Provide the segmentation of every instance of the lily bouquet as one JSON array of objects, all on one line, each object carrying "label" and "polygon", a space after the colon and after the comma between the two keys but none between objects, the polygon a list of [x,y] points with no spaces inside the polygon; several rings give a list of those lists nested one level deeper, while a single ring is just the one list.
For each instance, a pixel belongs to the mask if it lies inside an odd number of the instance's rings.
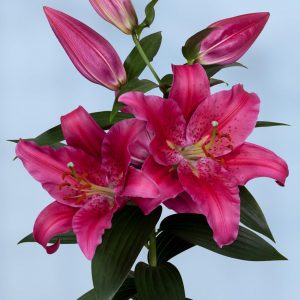
[{"label": "lily bouquet", "polygon": [[[32,139],[17,140],[16,155],[32,177],[38,181],[54,200],[37,217],[31,234],[20,242],[38,242],[50,254],[56,252],[61,244],[77,244],[87,259],[92,261],[93,288],[78,299],[119,300],[132,299],[147,300],[161,299],[180,300],[187,298],[180,272],[169,260],[192,247],[204,247],[219,254],[242,260],[265,261],[286,259],[262,236],[274,241],[260,206],[244,185],[250,180],[259,177],[271,177],[282,187],[288,175],[288,167],[284,160],[271,151],[246,140],[255,127],[285,125],[279,123],[258,121],[260,98],[254,93],[247,92],[241,84],[213,94],[211,88],[224,82],[214,76],[224,68],[242,65],[236,62],[251,46],[263,29],[269,17],[269,13],[252,13],[217,21],[188,39],[182,49],[184,59],[182,65],[172,65],[172,73],[160,78],[151,64],[160,47],[162,38],[160,31],[141,38],[144,31],[154,22],[156,0],[152,0],[146,7],[144,20],[139,22],[131,0],[89,0],[99,15],[132,38],[135,46],[123,64],[115,50],[105,38],[83,23],[64,13],[48,7],[44,10],[53,31],[77,70],[89,80],[114,91],[114,103],[111,111],[89,113],[81,106],[61,118],[61,124]],[[148,251],[148,262],[135,263],[144,246]],[[155,82],[139,78],[146,67],[152,72]],[[174,213],[159,222],[163,206]],[[152,89],[160,89],[162,96],[145,95]]]}]

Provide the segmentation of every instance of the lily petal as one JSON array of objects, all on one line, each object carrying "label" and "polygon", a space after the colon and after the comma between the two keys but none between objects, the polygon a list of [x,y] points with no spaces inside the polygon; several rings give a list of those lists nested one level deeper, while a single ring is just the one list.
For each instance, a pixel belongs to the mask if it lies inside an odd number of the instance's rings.
[{"label": "lily petal", "polygon": [[111,222],[114,212],[119,208],[115,205],[112,209],[110,206],[108,201],[103,197],[102,201],[98,199],[92,200],[87,203],[76,213],[73,219],[73,225],[72,223],[73,230],[76,235],[78,244],[79,244],[80,248],[86,257],[90,260],[92,259],[95,253],[97,247],[102,241],[102,237],[105,230],[111,228]]},{"label": "lily petal", "polygon": [[147,122],[147,128],[150,133],[154,134],[155,137],[150,145],[150,151],[158,163],[165,165],[175,164],[179,162],[181,158],[180,153],[176,150],[177,146],[183,146],[185,143],[185,134],[186,122],[179,106],[174,100],[165,100],[156,96],[145,96],[141,93],[137,92],[131,92],[125,94],[120,97],[119,101],[128,105],[126,110],[134,114],[136,118]]},{"label": "lily petal", "polygon": [[164,205],[170,209],[171,209],[178,213],[194,213],[200,214],[202,213],[201,206],[191,198],[191,196],[186,192],[182,192],[177,196],[173,199],[170,199],[164,202]]},{"label": "lily petal", "polygon": [[102,146],[102,169],[105,174],[107,174],[109,181],[115,186],[122,186],[124,182],[128,167],[130,163],[131,157],[129,150],[130,143],[134,143],[138,136],[145,128],[145,122],[140,121],[136,119],[127,119],[129,120],[124,120],[117,123],[112,127],[106,135],[103,141]]},{"label": "lily petal", "polygon": [[87,152],[96,157],[100,158],[101,154],[101,144],[105,134],[104,130],[100,127],[87,111],[80,105],[78,108],[71,112],[61,117],[61,124],[63,133],[68,145],[81,149]]},{"label": "lily petal", "polygon": [[176,101],[180,107],[183,113],[186,120],[189,120],[192,114],[197,107],[204,99],[210,95],[210,86],[208,78],[206,73],[203,67],[197,63],[193,65],[173,65],[172,67],[174,75],[174,78],[171,90],[170,91],[169,98]]},{"label": "lily petal", "polygon": [[260,146],[254,144],[248,143],[244,143],[239,147],[229,154],[223,157],[225,162],[225,166],[237,179],[239,185],[244,185],[250,180],[254,178],[261,177],[269,177],[274,179],[280,185],[284,185],[287,177],[289,173],[288,167],[285,161],[281,158],[271,151]]},{"label": "lily petal", "polygon": [[240,207],[239,190],[236,181],[232,178],[231,173],[226,170],[218,163],[211,159],[202,158],[193,166],[186,162],[181,162],[178,168],[178,174],[182,185],[185,190],[197,204],[197,208],[195,213],[201,213],[205,215],[210,226],[213,231],[213,238],[220,247],[231,244],[237,237],[240,219]]},{"label": "lily petal", "polygon": [[57,235],[65,233],[72,229],[72,220],[74,215],[78,209],[65,205],[61,204],[57,202],[54,202],[49,205],[40,213],[35,222],[33,232],[34,237],[35,241],[42,245],[46,250],[49,255],[56,252],[60,245],[60,241],[58,239],[53,245],[47,246],[47,245],[50,240]]},{"label": "lily petal", "polygon": [[254,13],[237,16],[221,20],[210,25],[208,28],[215,28],[201,43],[199,61],[202,64],[229,64],[237,61],[251,46],[255,41],[263,29],[269,18],[270,14],[266,12],[262,12],[258,13]]},{"label": "lily petal", "polygon": [[78,20],[60,11],[48,7],[44,7],[44,10],[52,29],[71,60],[80,73],[89,80],[95,83],[100,84],[114,91],[118,90],[126,81],[126,73],[122,63],[118,55],[110,43],[94,30]]},{"label": "lily petal", "polygon": [[157,185],[159,189],[160,194],[158,197],[150,199],[136,198],[131,200],[136,203],[143,211],[146,215],[150,213],[157,207],[162,203],[168,199],[173,198],[183,191],[183,189],[179,181],[176,170],[172,170],[171,166],[163,166],[156,163],[154,159],[150,156],[143,165],[142,169],[143,173],[153,180]]},{"label": "lily petal", "polygon": [[[52,197],[63,204],[75,206],[80,206],[76,200],[69,198],[77,195],[75,191],[68,186],[62,183],[66,182],[70,184],[74,183],[75,179],[70,176],[71,172],[68,166],[69,163],[72,162],[76,171],[79,175],[88,174],[87,178],[90,182],[101,185],[104,183],[100,170],[100,163],[94,157],[89,155],[83,151],[69,146],[63,147],[56,149],[46,146],[39,146],[35,143],[21,140],[17,145],[16,150],[16,155],[23,163],[25,167],[32,177],[39,181]],[[67,196],[69,199],[65,199]]]},{"label": "lily petal", "polygon": [[202,138],[206,136],[211,136],[213,128],[212,123],[213,121],[217,121],[218,126],[216,127],[218,134],[215,139],[212,147],[209,152],[215,156],[219,156],[229,153],[234,148],[242,144],[254,129],[257,119],[259,111],[259,105],[260,101],[257,95],[253,93],[249,93],[244,90],[242,85],[235,85],[230,91],[223,91],[213,94],[201,103],[193,115],[187,127],[187,138],[192,144],[196,143]]},{"label": "lily petal", "polygon": [[135,169],[136,168],[130,167],[129,167],[127,175],[127,177],[124,189],[121,194],[121,196],[135,197],[150,198],[156,198],[160,195],[159,190],[155,182],[145,175],[143,171]]}]

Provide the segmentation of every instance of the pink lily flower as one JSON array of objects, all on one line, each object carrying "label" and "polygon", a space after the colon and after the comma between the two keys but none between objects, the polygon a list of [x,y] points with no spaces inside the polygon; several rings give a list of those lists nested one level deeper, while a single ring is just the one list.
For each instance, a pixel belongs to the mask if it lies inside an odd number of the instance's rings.
[{"label": "pink lily flower", "polygon": [[138,25],[138,21],[136,13],[131,1],[129,0],[90,0],[91,5],[93,6],[96,11],[103,19],[112,24],[126,34],[132,34],[134,28]]},{"label": "pink lily flower", "polygon": [[255,41],[263,29],[269,18],[270,14],[267,12],[262,12],[260,13],[252,13],[229,18],[216,22],[208,26],[208,28],[215,28],[201,43],[198,61],[203,65],[218,64],[230,64],[236,62],[251,46]]},{"label": "pink lily flower", "polygon": [[43,246],[49,254],[55,252],[59,246],[59,241],[52,245],[47,245],[51,238],[58,234],[62,234],[71,230],[76,234],[78,244],[85,256],[89,259],[93,258],[97,245],[101,244],[102,236],[105,230],[110,228],[113,215],[116,211],[126,204],[127,197],[143,197],[150,198],[159,196],[158,190],[154,182],[146,177],[142,171],[129,166],[130,160],[129,146],[134,142],[138,135],[145,128],[145,123],[135,119],[121,121],[112,127],[106,134],[83,108],[79,108],[61,118],[62,129],[68,146],[62,147],[56,150],[47,146],[38,146],[33,142],[21,141],[17,144],[16,153],[23,163],[28,172],[42,185],[55,200],[42,211],[35,222],[33,233],[35,240]]},{"label": "pink lily flower", "polygon": [[80,21],[62,12],[48,7],[44,7],[44,10],[50,24],[55,34],[71,60],[80,73],[89,80],[97,84],[103,85],[109,89],[116,91],[123,85],[126,83],[126,73],[121,60],[111,44],[98,33]]},{"label": "pink lily flower", "polygon": [[244,141],[254,129],[259,111],[259,99],[256,94],[246,92],[241,85],[237,85],[228,91],[223,91],[210,95],[209,81],[203,68],[200,64],[181,66],[173,66],[174,79],[168,100],[155,96],[147,96],[138,92],[132,92],[122,95],[119,101],[127,105],[126,110],[132,113],[139,119],[147,122],[147,129],[154,137],[149,146],[150,155],[144,163],[142,170],[157,183],[161,191],[160,196],[154,201],[147,201],[143,198],[135,200],[145,213],[151,212],[155,207],[163,202],[170,208],[179,213],[197,213],[205,215],[214,235],[214,239],[220,247],[232,243],[237,237],[240,218],[240,210],[239,185],[244,185],[251,179],[264,176],[272,178],[283,185],[288,175],[288,167],[282,159],[272,152],[264,148]]}]

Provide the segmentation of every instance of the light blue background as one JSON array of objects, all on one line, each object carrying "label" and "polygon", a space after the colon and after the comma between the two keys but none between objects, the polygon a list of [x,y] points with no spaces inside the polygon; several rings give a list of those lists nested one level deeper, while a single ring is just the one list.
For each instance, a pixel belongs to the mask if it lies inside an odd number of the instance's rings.
[{"label": "light blue background", "polygon": [[[73,300],[91,288],[90,264],[84,257],[77,246],[64,246],[54,255],[48,256],[42,248],[34,243],[17,246],[17,241],[32,231],[33,222],[38,214],[51,200],[47,193],[28,175],[18,161],[13,162],[14,146],[5,139],[35,136],[48,128],[58,124],[60,115],[67,113],[81,104],[90,112],[108,109],[112,106],[113,96],[111,92],[84,79],[75,69],[57,41],[48,24],[42,10],[42,5],[47,5],[64,11],[85,22],[109,39],[124,60],[132,47],[131,39],[99,18],[87,1],[56,0],[36,1],[18,1],[2,1],[0,13],[0,93],[1,167],[0,176],[1,184],[0,235],[1,239],[0,262],[0,300],[53,300]],[[273,150],[288,161],[291,174],[284,189],[268,179],[258,179],[251,182],[249,187],[261,205],[277,242],[277,248],[290,259],[283,262],[248,262],[229,259],[200,248],[192,249],[173,260],[181,272],[185,283],[187,296],[196,300],[204,299],[259,300],[295,300],[300,298],[300,254],[299,230],[300,226],[299,181],[299,114],[300,110],[299,87],[299,48],[300,44],[299,21],[300,3],[294,0],[276,1],[251,0],[203,1],[189,0],[181,1],[163,0],[157,6],[157,18],[150,32],[163,30],[163,46],[153,65],[161,76],[170,72],[170,63],[184,63],[180,49],[186,38],[209,24],[223,18],[254,11],[271,11],[271,18],[263,33],[252,48],[240,61],[250,69],[235,68],[221,72],[218,77],[225,80],[231,85],[239,82],[244,83],[246,89],[258,93],[262,101],[260,119],[289,123],[293,126],[255,130],[250,140]],[[146,1],[134,0],[141,20]],[[153,79],[147,71],[144,76]]]}]

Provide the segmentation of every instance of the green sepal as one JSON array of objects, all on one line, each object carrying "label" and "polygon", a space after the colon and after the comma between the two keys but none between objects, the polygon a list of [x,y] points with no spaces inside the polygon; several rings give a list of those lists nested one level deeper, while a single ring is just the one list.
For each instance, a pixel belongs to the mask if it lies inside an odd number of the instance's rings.
[{"label": "green sepal", "polygon": [[156,299],[163,300],[181,300],[185,299],[185,294],[184,287],[181,276],[179,272],[175,266],[169,263],[165,263],[155,267],[150,266],[142,262],[137,264],[135,271],[135,283],[138,294],[138,299],[145,300],[152,300]]},{"label": "green sepal", "polygon": [[160,226],[160,230],[166,231],[192,244],[200,246],[222,255],[238,259],[252,261],[262,261],[285,260],[287,259],[282,255],[271,245],[255,233],[246,228],[240,226],[238,236],[235,242],[230,245],[219,248],[212,237],[212,232],[204,216],[195,214],[178,214],[176,215],[171,215],[163,220]]},{"label": "green sepal", "polygon": [[[133,48],[133,49],[126,59],[124,63],[124,65],[126,72],[128,81],[131,81],[131,79],[139,77],[146,67],[146,63],[145,62],[140,55],[136,47]],[[160,47],[161,46],[162,38],[161,32],[157,32],[147,36],[140,40],[140,44],[149,60],[151,62],[157,54]]]},{"label": "green sepal", "polygon": [[200,49],[201,42],[216,28],[207,28],[203,30],[198,32],[192,36],[187,40],[185,44],[182,48],[182,53],[189,63],[192,63],[198,58]]}]

